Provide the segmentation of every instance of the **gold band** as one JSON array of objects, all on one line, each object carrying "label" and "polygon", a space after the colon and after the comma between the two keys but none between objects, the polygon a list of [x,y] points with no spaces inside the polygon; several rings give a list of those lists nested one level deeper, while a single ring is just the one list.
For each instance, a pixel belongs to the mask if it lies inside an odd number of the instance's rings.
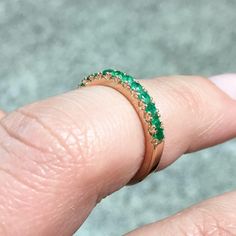
[{"label": "gold band", "polygon": [[160,116],[159,112],[154,104],[153,100],[149,96],[148,92],[144,89],[142,85],[132,77],[124,73],[118,71],[112,70],[105,70],[105,71],[91,75],[85,78],[79,86],[90,86],[101,85],[110,87],[118,91],[126,97],[132,105],[137,113],[141,122],[144,131],[145,139],[145,152],[143,161],[139,169],[136,173],[134,177],[130,180],[128,184],[134,184],[141,181],[152,172],[156,170],[162,155],[164,144],[163,126],[160,120]]}]

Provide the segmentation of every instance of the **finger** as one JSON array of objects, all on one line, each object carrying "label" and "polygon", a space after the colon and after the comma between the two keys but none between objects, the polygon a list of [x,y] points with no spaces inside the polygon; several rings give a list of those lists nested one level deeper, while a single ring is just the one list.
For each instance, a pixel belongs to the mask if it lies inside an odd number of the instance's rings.
[{"label": "finger", "polygon": [[5,115],[5,114],[1,109],[0,112],[0,121]]},{"label": "finger", "polygon": [[[84,220],[92,209],[101,198],[125,185],[133,176],[141,164],[144,151],[144,138],[141,124],[136,113],[126,98],[116,91],[110,88],[99,86],[86,88],[30,105],[8,115],[1,120],[0,139],[0,197],[0,229],[10,234],[39,235],[71,235]],[[222,142],[236,135],[236,112],[235,101],[207,80],[199,77],[176,77],[174,78],[160,78],[156,80],[142,81],[153,96],[159,107],[164,121],[166,134],[166,142],[161,163],[162,168],[174,161],[177,157],[186,152],[195,150]]]},{"label": "finger", "polygon": [[236,192],[232,192],[206,201],[183,211],[175,215],[161,221],[150,224],[142,227],[127,234],[127,236],[144,236],[163,235],[167,236],[178,235],[194,235],[198,236],[207,235],[236,235],[236,214],[235,216],[236,208],[235,204],[236,198]]},{"label": "finger", "polygon": [[226,140],[236,136],[236,132],[235,128],[236,124],[236,95],[235,100],[228,96],[226,87],[229,87],[236,92],[236,87],[235,80],[227,80],[223,77],[224,84],[217,84],[214,79],[211,79],[212,82],[206,79],[198,77],[192,77],[176,76],[167,79],[163,77],[153,81],[145,81],[145,84],[153,95],[160,109],[164,123],[166,134],[166,139],[164,151],[159,165],[159,169],[163,169],[174,161],[184,153],[191,152],[224,142]]}]

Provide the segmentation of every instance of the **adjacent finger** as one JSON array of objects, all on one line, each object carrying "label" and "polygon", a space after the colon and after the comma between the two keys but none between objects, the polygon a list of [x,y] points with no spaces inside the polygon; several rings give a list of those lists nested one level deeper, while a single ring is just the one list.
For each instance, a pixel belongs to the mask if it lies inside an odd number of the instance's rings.
[{"label": "adjacent finger", "polygon": [[[113,89],[101,86],[85,88],[30,105],[8,115],[1,120],[0,139],[0,197],[0,229],[10,234],[23,233],[27,235],[70,235],[85,219],[92,209],[100,199],[123,186],[130,180],[138,169],[142,161],[144,150],[144,137],[141,124],[136,113],[125,97]],[[175,77],[171,78],[162,78],[142,82],[153,96],[159,107],[164,122],[166,134],[166,142],[160,167],[163,168],[172,162],[183,153],[195,150],[222,142],[236,135],[236,111],[235,102],[213,84],[205,79],[198,77]]]},{"label": "adjacent finger", "polygon": [[180,236],[189,235],[201,236],[206,235],[226,235],[224,236],[236,235],[236,204],[235,206],[236,198],[236,192],[232,192],[223,195],[206,201],[192,207],[166,219],[144,226],[127,234],[127,236],[149,236],[160,235],[171,236],[176,235]]}]

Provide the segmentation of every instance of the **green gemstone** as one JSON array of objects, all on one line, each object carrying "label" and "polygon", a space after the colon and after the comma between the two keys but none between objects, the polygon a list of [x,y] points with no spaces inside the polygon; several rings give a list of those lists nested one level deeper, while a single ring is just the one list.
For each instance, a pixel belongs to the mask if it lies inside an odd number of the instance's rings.
[{"label": "green gemstone", "polygon": [[145,91],[141,91],[143,92],[140,92],[139,96],[138,96],[140,100],[141,100],[145,103],[147,104],[151,102],[151,98],[147,92]]},{"label": "green gemstone", "polygon": [[163,140],[164,138],[164,132],[162,128],[159,128],[156,133],[156,134],[153,135],[153,138],[160,140]]},{"label": "green gemstone", "polygon": [[112,74],[112,76],[117,77],[121,79],[126,75],[122,72],[120,71],[114,71],[110,74]]},{"label": "green gemstone", "polygon": [[155,115],[157,111],[156,110],[155,104],[151,102],[149,102],[146,108],[146,112],[148,112],[152,114],[153,115]]},{"label": "green gemstone", "polygon": [[122,82],[126,82],[130,84],[134,81],[134,78],[133,77],[128,75],[124,75],[121,79]]},{"label": "green gemstone", "polygon": [[112,74],[114,71],[113,69],[106,69],[102,71],[102,74],[105,75],[108,73]]},{"label": "green gemstone", "polygon": [[139,92],[143,91],[143,88],[141,84],[135,81],[134,80],[131,84],[131,89],[136,91]]},{"label": "green gemstone", "polygon": [[156,114],[152,116],[152,119],[151,124],[155,126],[156,129],[158,129],[161,125],[160,119],[159,118],[157,114]]}]

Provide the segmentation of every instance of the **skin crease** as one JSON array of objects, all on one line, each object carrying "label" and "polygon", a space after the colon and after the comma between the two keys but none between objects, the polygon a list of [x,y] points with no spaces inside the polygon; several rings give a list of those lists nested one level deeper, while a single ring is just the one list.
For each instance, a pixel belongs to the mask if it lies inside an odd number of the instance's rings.
[{"label": "skin crease", "polygon": [[[141,124],[136,113],[125,97],[113,89],[101,86],[85,88],[27,106],[20,109],[3,117],[0,122],[0,235],[71,235],[84,221],[94,207],[101,199],[125,185],[132,177],[140,166],[144,152],[144,139]],[[153,97],[159,107],[165,127],[166,139],[164,151],[160,165],[161,170],[173,162],[184,153],[194,151],[223,142],[236,136],[236,102],[230,98],[213,84],[202,77],[190,77],[176,76],[172,77],[141,81]],[[231,231],[231,225],[235,223],[234,212],[235,193],[206,202],[169,219],[132,233],[132,235],[138,235],[145,230],[150,235],[173,235],[172,229],[176,235],[216,235],[220,230]],[[204,218],[208,214],[214,224],[205,225]],[[216,234],[210,234],[214,227]],[[223,221],[221,215],[225,216]],[[207,212],[206,215],[200,212]]]}]

